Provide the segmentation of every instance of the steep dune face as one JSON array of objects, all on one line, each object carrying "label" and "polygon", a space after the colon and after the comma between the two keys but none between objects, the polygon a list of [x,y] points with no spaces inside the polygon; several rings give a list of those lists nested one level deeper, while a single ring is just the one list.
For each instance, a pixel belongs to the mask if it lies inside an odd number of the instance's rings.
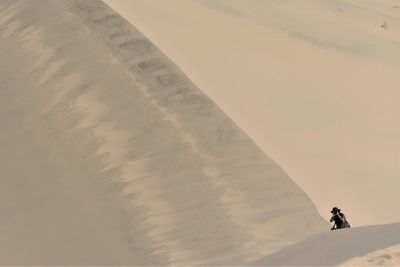
[{"label": "steep dune face", "polygon": [[327,225],[320,217],[310,200],[275,162],[269,158],[207,97],[198,89],[144,36],[103,3],[95,0],[37,1],[1,0],[0,5],[0,120],[3,129],[0,133],[0,215],[0,265],[91,265],[241,264],[325,229]]},{"label": "steep dune face", "polygon": [[0,120],[3,129],[0,133],[0,215],[0,265],[57,265],[106,264],[110,265],[219,264],[241,264],[327,228],[308,197],[298,188],[279,166],[270,159],[211,101],[184,76],[150,41],[113,11],[100,1],[0,1],[0,101]]},{"label": "steep dune face", "polygon": [[182,71],[213,100],[270,156],[275,160],[313,200],[321,214],[328,216],[332,206],[340,206],[347,214],[353,225],[383,224],[400,221],[400,213],[393,212],[400,201],[398,190],[400,186],[399,152],[400,148],[400,78],[400,8],[393,8],[394,0],[309,0],[305,1],[285,0],[190,0],[148,1],[103,0],[130,21],[176,63]]}]

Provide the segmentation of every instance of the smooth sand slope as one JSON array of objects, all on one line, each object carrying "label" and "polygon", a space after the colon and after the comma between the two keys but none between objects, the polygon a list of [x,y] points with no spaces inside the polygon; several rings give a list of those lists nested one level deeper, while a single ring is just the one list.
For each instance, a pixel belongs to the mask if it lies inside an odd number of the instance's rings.
[{"label": "smooth sand slope", "polygon": [[89,265],[244,264],[292,243],[329,228],[305,193],[268,157],[207,97],[188,80],[150,41],[101,1],[66,0],[62,1],[0,0],[0,7],[0,171],[0,265]]},{"label": "smooth sand slope", "polygon": [[[253,263],[252,261],[251,265],[273,266],[335,266],[341,264],[344,266],[363,266],[364,264],[368,266],[396,266],[396,263],[400,256],[398,246],[400,243],[400,223],[394,224],[371,226],[367,226],[328,232],[318,234],[310,238],[287,247]],[[364,255],[377,250],[378,251],[365,256]],[[384,248],[391,247],[387,249]]]},{"label": "smooth sand slope", "polygon": [[328,217],[331,207],[337,205],[343,208],[353,225],[383,224],[400,221],[400,213],[396,211],[400,202],[400,94],[400,8],[393,8],[394,0],[179,0],[158,1],[137,0],[104,0],[140,30],[166,54],[258,144],[264,151],[280,164],[289,175],[311,198],[322,215]]},{"label": "smooth sand slope", "polygon": [[353,258],[341,264],[342,267],[359,266],[371,267],[376,266],[400,266],[400,245],[395,245],[390,247],[372,252],[365,255]]}]

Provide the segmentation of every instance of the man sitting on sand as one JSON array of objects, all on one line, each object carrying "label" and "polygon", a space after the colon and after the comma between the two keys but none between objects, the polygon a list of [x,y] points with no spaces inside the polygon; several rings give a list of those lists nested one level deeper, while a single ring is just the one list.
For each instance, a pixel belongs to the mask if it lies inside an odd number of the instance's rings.
[{"label": "man sitting on sand", "polygon": [[[348,223],[346,218],[339,208],[335,207],[334,207],[331,212],[332,214],[332,218],[331,216],[330,222],[335,222],[334,226],[330,229],[333,230],[343,228],[350,228],[350,224]],[[335,227],[336,225],[336,229]]]}]

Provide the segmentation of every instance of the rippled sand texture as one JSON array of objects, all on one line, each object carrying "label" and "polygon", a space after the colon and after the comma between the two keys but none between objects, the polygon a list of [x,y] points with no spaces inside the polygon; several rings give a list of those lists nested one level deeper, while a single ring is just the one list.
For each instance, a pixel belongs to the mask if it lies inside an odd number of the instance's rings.
[{"label": "rippled sand texture", "polygon": [[354,226],[400,222],[400,213],[392,211],[398,210],[400,177],[400,8],[393,8],[393,0],[189,0],[152,1],[148,0],[103,0],[147,36],[162,51],[208,96],[273,159],[277,161],[288,174],[310,197],[322,215],[328,217],[333,206],[340,206]]},{"label": "rippled sand texture", "polygon": [[238,264],[257,259],[279,248],[327,228],[311,201],[273,161],[269,158],[208,98],[187,79],[149,40],[103,3],[97,0],[33,1],[0,0],[0,120],[2,128],[0,135],[0,265],[91,265]]},{"label": "rippled sand texture", "polygon": [[351,259],[341,265],[341,267],[360,266],[370,267],[377,266],[400,266],[400,245],[396,245],[385,249],[375,251],[362,256]]}]

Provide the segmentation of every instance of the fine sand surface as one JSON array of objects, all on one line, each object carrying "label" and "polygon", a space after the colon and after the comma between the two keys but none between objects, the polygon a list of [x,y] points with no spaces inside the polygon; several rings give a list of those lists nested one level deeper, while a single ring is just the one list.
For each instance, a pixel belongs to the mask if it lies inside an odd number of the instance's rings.
[{"label": "fine sand surface", "polygon": [[140,30],[167,55],[257,143],[265,152],[278,162],[294,181],[310,196],[323,217],[329,217],[332,206],[341,206],[353,225],[381,224],[400,221],[400,212],[396,212],[400,201],[400,74],[400,8],[393,8],[394,0],[219,0],[177,0],[159,1],[137,0],[104,0]]},{"label": "fine sand surface", "polygon": [[388,248],[375,251],[362,256],[356,257],[349,260],[340,265],[341,267],[362,266],[368,267],[379,266],[400,266],[400,245],[396,245]]},{"label": "fine sand surface", "polygon": [[65,0],[61,1],[27,0],[0,0],[0,162],[0,265],[180,265],[209,264],[220,265],[245,264],[283,247],[329,228],[305,193],[237,126],[144,36],[101,1]]},{"label": "fine sand surface", "polygon": [[270,266],[335,266],[341,264],[344,266],[363,266],[363,264],[370,264],[366,266],[396,266],[400,257],[399,251],[400,239],[400,223],[394,224],[357,227],[358,228],[344,229],[321,233],[299,242],[293,245],[289,246],[251,264],[251,265]]}]

